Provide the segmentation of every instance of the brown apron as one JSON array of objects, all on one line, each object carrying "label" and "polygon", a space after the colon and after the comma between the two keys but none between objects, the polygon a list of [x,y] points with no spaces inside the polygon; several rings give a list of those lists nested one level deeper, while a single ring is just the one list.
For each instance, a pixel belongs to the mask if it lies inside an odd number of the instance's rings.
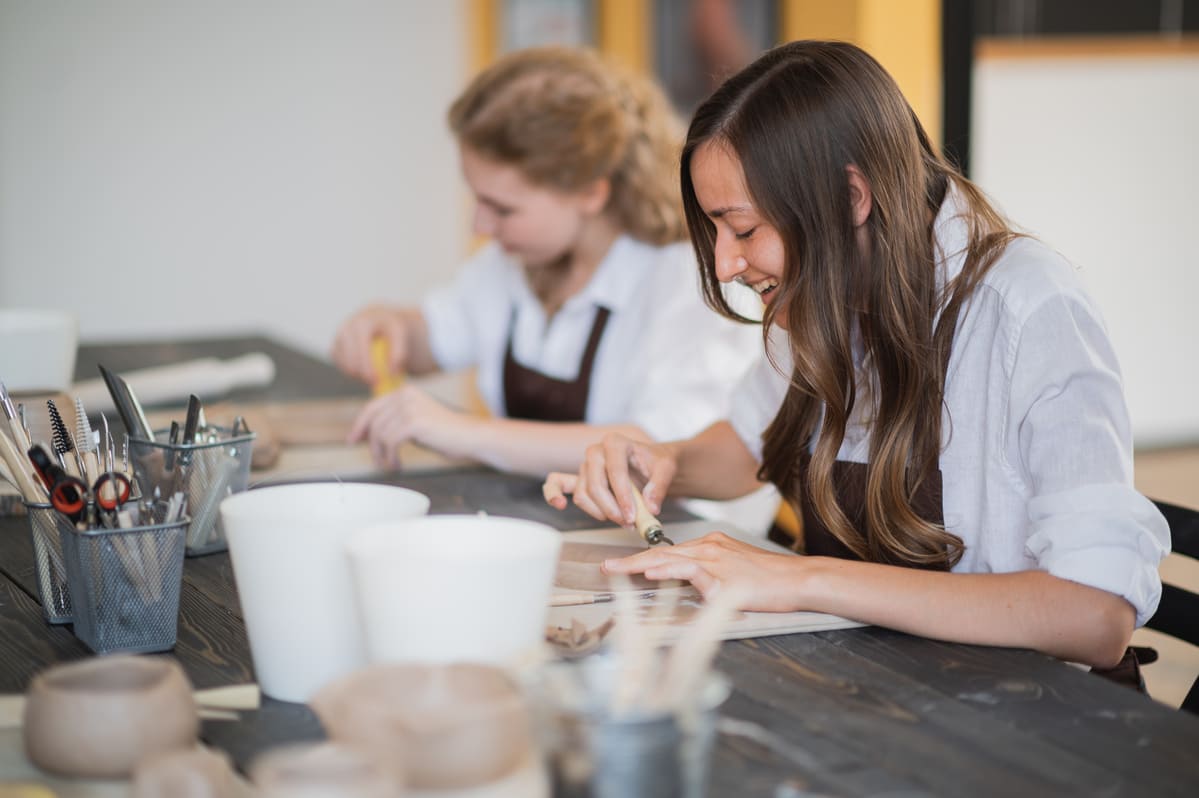
[{"label": "brown apron", "polygon": [[[855,529],[865,529],[866,483],[866,464],[837,460],[833,472],[834,489],[838,503]],[[839,540],[831,533],[817,514],[807,490],[800,497],[804,551],[809,555],[859,559]],[[922,519],[939,525],[943,524],[943,481],[940,469],[924,481],[913,503],[913,509]],[[1091,672],[1119,684],[1147,694],[1144,680],[1140,670],[1137,651],[1129,647],[1120,663],[1112,669],[1091,668]],[[811,457],[805,450],[800,457],[800,484],[806,486]],[[771,539],[792,548],[796,542],[776,526],[771,531]],[[1143,661],[1147,663],[1156,659],[1156,652],[1149,652],[1152,659],[1142,654]]]},{"label": "brown apron", "polygon": [[573,381],[559,380],[519,364],[513,356],[513,339],[516,321],[515,312],[510,326],[503,371],[503,385],[506,416],[515,419],[556,422],[584,422],[594,361],[610,312],[608,308],[598,307],[576,377]]}]

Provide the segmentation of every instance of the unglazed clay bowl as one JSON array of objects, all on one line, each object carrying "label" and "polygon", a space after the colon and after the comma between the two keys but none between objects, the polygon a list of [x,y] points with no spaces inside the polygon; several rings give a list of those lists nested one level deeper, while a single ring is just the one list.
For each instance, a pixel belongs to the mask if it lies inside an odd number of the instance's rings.
[{"label": "unglazed clay bowl", "polygon": [[174,750],[143,759],[137,764],[133,774],[132,798],[240,798],[240,793],[229,758],[225,753],[197,746],[190,749]]},{"label": "unglazed clay bowl", "polygon": [[490,783],[512,772],[525,761],[532,745],[529,714],[522,695],[503,670],[490,665],[460,663],[448,665],[401,664],[372,666],[324,687],[310,703],[331,739],[367,750],[382,764],[399,768],[407,785],[416,789],[461,789]]},{"label": "unglazed clay bowl", "polygon": [[24,713],[24,741],[29,760],[41,769],[63,776],[101,778],[127,778],[141,759],[172,750],[195,746],[200,724],[191,685],[179,665],[171,660],[109,655],[55,667],[38,674],[29,685]]},{"label": "unglazed clay bowl", "polygon": [[273,750],[256,759],[251,769],[256,798],[398,798],[402,793],[399,782],[365,752],[349,746],[334,743],[301,744]]}]

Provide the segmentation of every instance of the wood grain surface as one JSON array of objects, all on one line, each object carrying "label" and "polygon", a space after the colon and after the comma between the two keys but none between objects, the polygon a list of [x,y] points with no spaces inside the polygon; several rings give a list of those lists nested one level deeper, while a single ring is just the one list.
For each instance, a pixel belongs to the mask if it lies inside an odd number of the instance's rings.
[{"label": "wood grain surface", "polygon": [[[721,710],[720,735],[712,758],[710,796],[797,798],[801,796],[1056,796],[1061,795],[1192,796],[1199,781],[1199,718],[1170,710],[1134,692],[1034,652],[944,643],[870,627],[740,639],[722,644],[716,664],[731,680],[734,692]],[[168,656],[178,659],[198,688],[252,681],[252,665],[230,560],[224,552],[185,561],[178,644]],[[47,627],[33,598],[32,551],[24,517],[0,518],[0,692],[22,692],[35,672],[55,663],[89,656],[67,627]],[[467,466],[449,471],[375,476],[376,480],[407,486],[430,496],[434,513],[479,512],[540,520],[584,539],[596,523],[576,509],[559,513],[542,502],[539,481]],[[243,769],[259,752],[285,742],[322,738],[321,726],[307,707],[265,699],[259,710],[243,713],[241,722],[205,722],[203,741],[227,751]],[[296,372],[287,372],[288,354],[273,352],[283,381],[279,393],[248,397],[255,402],[288,399],[292,379],[310,379],[317,399],[330,370],[299,359]],[[236,345],[166,347],[176,357],[236,355]],[[668,525],[694,520],[677,506],[668,504],[660,519]],[[271,343],[252,338],[243,344],[258,352]],[[119,348],[101,361],[120,369]]]}]

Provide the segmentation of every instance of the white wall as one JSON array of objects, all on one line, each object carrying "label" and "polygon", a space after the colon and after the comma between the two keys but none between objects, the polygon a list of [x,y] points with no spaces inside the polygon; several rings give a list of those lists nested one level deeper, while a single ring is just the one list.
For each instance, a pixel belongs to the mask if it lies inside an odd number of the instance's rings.
[{"label": "white wall", "polygon": [[264,331],[317,353],[325,353],[339,319],[372,298],[412,299],[454,270],[465,252],[465,208],[453,142],[444,124],[445,110],[466,77],[465,24],[462,3],[385,0],[108,0],[98,3],[3,0],[0,4],[0,306],[53,306],[77,312],[85,341]]},{"label": "white wall", "polygon": [[1086,57],[980,60],[975,71],[972,154],[972,174],[1015,221],[1041,237],[1074,262],[1103,310],[1121,362],[1138,446],[1199,442],[1199,146],[1199,56]]}]

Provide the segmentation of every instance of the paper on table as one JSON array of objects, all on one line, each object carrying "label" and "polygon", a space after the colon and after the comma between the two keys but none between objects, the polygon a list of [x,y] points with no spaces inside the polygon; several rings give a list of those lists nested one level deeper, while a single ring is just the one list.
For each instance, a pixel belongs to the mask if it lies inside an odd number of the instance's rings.
[{"label": "paper on table", "polygon": [[[816,612],[771,613],[765,612],[742,612],[737,620],[725,627],[721,638],[725,640],[860,627],[864,624],[828,614]],[[677,543],[693,540],[713,531],[720,531],[732,537],[772,552],[800,556],[791,551],[758,536],[751,535],[723,521],[702,521],[664,524],[665,534]],[[547,626],[569,628],[574,619],[590,628],[598,627],[615,613],[615,603],[553,607],[548,610]],[[604,528],[563,532],[565,541],[624,546],[645,546],[637,532],[613,526]],[[668,642],[679,636],[686,627],[686,620],[662,626],[660,632],[663,642]],[[650,598],[637,600],[638,607],[652,607],[660,598],[656,595]],[[582,592],[555,587],[554,593],[560,595]],[[682,590],[692,593],[694,589],[688,586]],[[658,589],[657,594],[665,593],[665,589]]]},{"label": "paper on table", "polygon": [[[207,400],[227,393],[237,388],[268,386],[275,378],[275,363],[267,354],[258,352],[225,360],[209,357],[169,365],[124,372],[120,372],[143,407],[186,400],[189,394],[195,394]],[[89,414],[114,411],[114,407],[111,396],[103,380],[98,378],[75,383],[70,390],[70,395],[81,399]]]}]

